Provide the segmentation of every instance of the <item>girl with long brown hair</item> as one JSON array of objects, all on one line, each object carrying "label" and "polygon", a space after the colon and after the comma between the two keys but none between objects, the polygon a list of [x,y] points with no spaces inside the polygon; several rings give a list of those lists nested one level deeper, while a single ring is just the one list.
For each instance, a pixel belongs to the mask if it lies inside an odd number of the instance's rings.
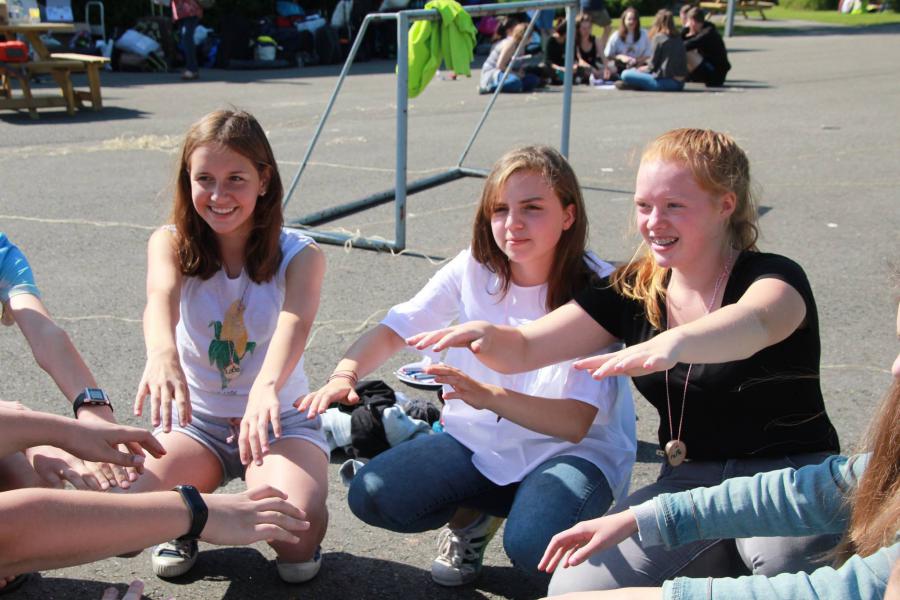
[{"label": "girl with long brown hair", "polygon": [[606,46],[605,51],[609,68],[616,77],[626,69],[640,67],[648,62],[652,53],[649,35],[640,25],[640,16],[636,7],[628,7],[623,11],[619,29],[612,34]]},{"label": "girl with long brown hair", "polygon": [[[306,340],[316,314],[325,267],[323,254],[310,238],[282,227],[283,188],[271,147],[260,124],[247,112],[218,110],[193,123],[186,136],[176,174],[172,223],[153,232],[148,247],[147,302],[143,321],[148,360],[134,400],[137,415],[149,398],[152,422],[168,453],[159,459],[147,458],[144,474],[129,491],[170,489],[177,484],[189,484],[206,493],[235,478],[244,478],[249,486],[272,485],[285,493],[289,501],[304,511],[311,525],[296,542],[272,541],[278,574],[285,582],[298,583],[314,578],[321,565],[320,543],[327,528],[327,470],[329,450],[318,420],[310,421],[298,415],[291,404],[309,390],[302,359]],[[154,572],[161,577],[175,577],[188,572],[198,557],[197,539],[180,539],[155,547],[151,556]]]},{"label": "girl with long brown hair", "polygon": [[[618,512],[663,493],[716,485],[729,478],[782,468],[817,464],[839,450],[837,435],[825,411],[819,380],[820,346],[816,303],[804,270],[791,259],[757,251],[757,217],[747,156],[730,136],[708,130],[680,129],[661,135],[645,149],[638,171],[634,199],[635,220],[643,242],[632,259],[603,282],[586,287],[570,301],[545,317],[517,328],[475,322],[412,337],[408,342],[422,348],[468,347],[486,365],[503,372],[514,372],[573,357],[588,356],[612,342],[625,341],[626,349],[577,361],[575,366],[591,371],[595,378],[626,374],[659,414],[658,445],[665,459],[656,482],[634,492],[615,506]],[[680,574],[734,575],[736,555],[755,573],[768,575],[809,569],[811,556],[835,546],[832,537],[720,539],[694,542],[675,549],[642,547],[635,536],[575,567],[554,572],[551,593],[657,585]]]},{"label": "girl with long brown hair", "polygon": [[[398,532],[420,532],[441,528],[439,554],[431,566],[432,579],[445,587],[466,584],[479,576],[484,551],[500,520],[491,517],[507,517],[503,546],[516,566],[533,573],[550,537],[577,522],[579,514],[603,514],[615,498],[623,498],[635,454],[633,407],[626,381],[593,381],[587,373],[573,370],[568,360],[516,375],[503,375],[478,363],[467,351],[450,350],[443,362],[428,369],[444,387],[443,432],[406,441],[374,457],[352,480],[347,500],[353,513],[368,524]],[[347,351],[324,387],[302,400],[297,407],[314,417],[335,402],[356,403],[355,382],[407,347],[403,339],[422,329],[478,318],[506,325],[534,320],[569,301],[588,282],[611,271],[611,267],[586,251],[587,223],[581,192],[573,170],[559,152],[543,145],[514,149],[499,159],[488,176],[474,220],[471,246],[441,268],[412,300],[394,306],[380,324],[363,335]]]}]

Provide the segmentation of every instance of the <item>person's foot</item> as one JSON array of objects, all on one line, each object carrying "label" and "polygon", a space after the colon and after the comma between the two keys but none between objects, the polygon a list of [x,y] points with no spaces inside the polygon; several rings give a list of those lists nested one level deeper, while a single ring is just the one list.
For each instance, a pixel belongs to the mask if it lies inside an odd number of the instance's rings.
[{"label": "person's foot", "polygon": [[194,71],[186,70],[182,72],[181,79],[184,80],[195,80],[199,78],[199,73]]},{"label": "person's foot", "polygon": [[620,80],[615,81],[614,85],[616,89],[621,90],[636,90],[637,88],[628,84],[628,83],[620,79]]},{"label": "person's foot", "polygon": [[197,540],[183,541],[174,540],[154,547],[151,556],[151,561],[154,573],[160,578],[172,578],[180,576],[188,572],[195,564],[199,554]]},{"label": "person's foot", "polygon": [[308,561],[296,563],[286,563],[276,559],[276,567],[279,577],[284,581],[288,583],[304,583],[314,578],[320,570],[322,561],[321,548],[318,547],[313,557]]},{"label": "person's foot", "polygon": [[447,587],[460,586],[474,581],[481,572],[484,553],[489,542],[496,532],[503,520],[483,513],[475,522],[462,529],[453,529],[446,527],[439,533],[439,556],[434,559],[431,568],[431,576],[434,582]]}]

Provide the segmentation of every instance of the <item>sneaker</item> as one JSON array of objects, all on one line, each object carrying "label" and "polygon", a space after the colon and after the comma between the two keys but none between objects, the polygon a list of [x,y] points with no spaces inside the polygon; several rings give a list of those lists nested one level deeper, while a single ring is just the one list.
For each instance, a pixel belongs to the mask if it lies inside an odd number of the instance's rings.
[{"label": "sneaker", "polygon": [[157,546],[152,550],[151,559],[153,571],[160,578],[171,578],[180,576],[188,572],[195,564],[199,554],[197,540],[184,541],[175,540]]},{"label": "sneaker", "polygon": [[199,78],[199,74],[200,73],[188,70],[184,70],[181,76],[181,80],[195,80]]},{"label": "sneaker", "polygon": [[284,581],[288,583],[304,583],[314,578],[320,570],[322,562],[321,548],[318,547],[313,557],[308,561],[296,563],[286,563],[276,559],[276,567],[279,577]]},{"label": "sneaker", "polygon": [[638,88],[634,86],[630,85],[624,81],[620,79],[620,80],[615,81],[614,85],[616,89],[621,90],[637,90]]},{"label": "sneaker", "polygon": [[474,581],[481,572],[484,553],[489,542],[504,519],[483,515],[465,529],[453,529],[446,527],[439,533],[439,555],[433,562],[431,568],[431,576],[434,582],[440,585],[450,587],[463,585]]}]

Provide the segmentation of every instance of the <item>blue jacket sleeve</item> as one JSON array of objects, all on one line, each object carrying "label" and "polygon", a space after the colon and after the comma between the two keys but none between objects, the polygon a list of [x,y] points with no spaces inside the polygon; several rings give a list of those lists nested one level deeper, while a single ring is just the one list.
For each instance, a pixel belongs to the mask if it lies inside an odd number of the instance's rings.
[{"label": "blue jacket sleeve", "polygon": [[644,545],[662,544],[672,547],[702,539],[741,538],[760,536],[797,536],[844,532],[849,518],[849,506],[846,501],[847,494],[854,487],[866,464],[868,455],[850,458],[835,455],[819,465],[761,473],[754,476],[729,479],[712,488],[698,488],[674,494],[663,494],[633,509],[637,517],[641,539]]},{"label": "blue jacket sleeve", "polygon": [[663,598],[667,600],[865,600],[883,597],[893,564],[900,558],[900,541],[867,557],[854,556],[838,569],[823,567],[810,574],[804,573],[782,574],[774,577],[754,576],[735,578],[714,578],[706,579],[678,578],[663,585]]}]

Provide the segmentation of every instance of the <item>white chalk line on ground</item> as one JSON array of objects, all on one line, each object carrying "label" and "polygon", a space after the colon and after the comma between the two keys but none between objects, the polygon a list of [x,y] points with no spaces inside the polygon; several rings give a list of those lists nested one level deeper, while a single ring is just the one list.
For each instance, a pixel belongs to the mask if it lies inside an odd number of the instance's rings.
[{"label": "white chalk line on ground", "polygon": [[82,219],[55,219],[32,217],[17,215],[8,215],[0,214],[0,219],[16,220],[49,224],[63,224],[86,225],[103,228],[116,227],[151,231],[157,229],[158,226],[151,226],[122,222],[112,222],[94,221]]}]

